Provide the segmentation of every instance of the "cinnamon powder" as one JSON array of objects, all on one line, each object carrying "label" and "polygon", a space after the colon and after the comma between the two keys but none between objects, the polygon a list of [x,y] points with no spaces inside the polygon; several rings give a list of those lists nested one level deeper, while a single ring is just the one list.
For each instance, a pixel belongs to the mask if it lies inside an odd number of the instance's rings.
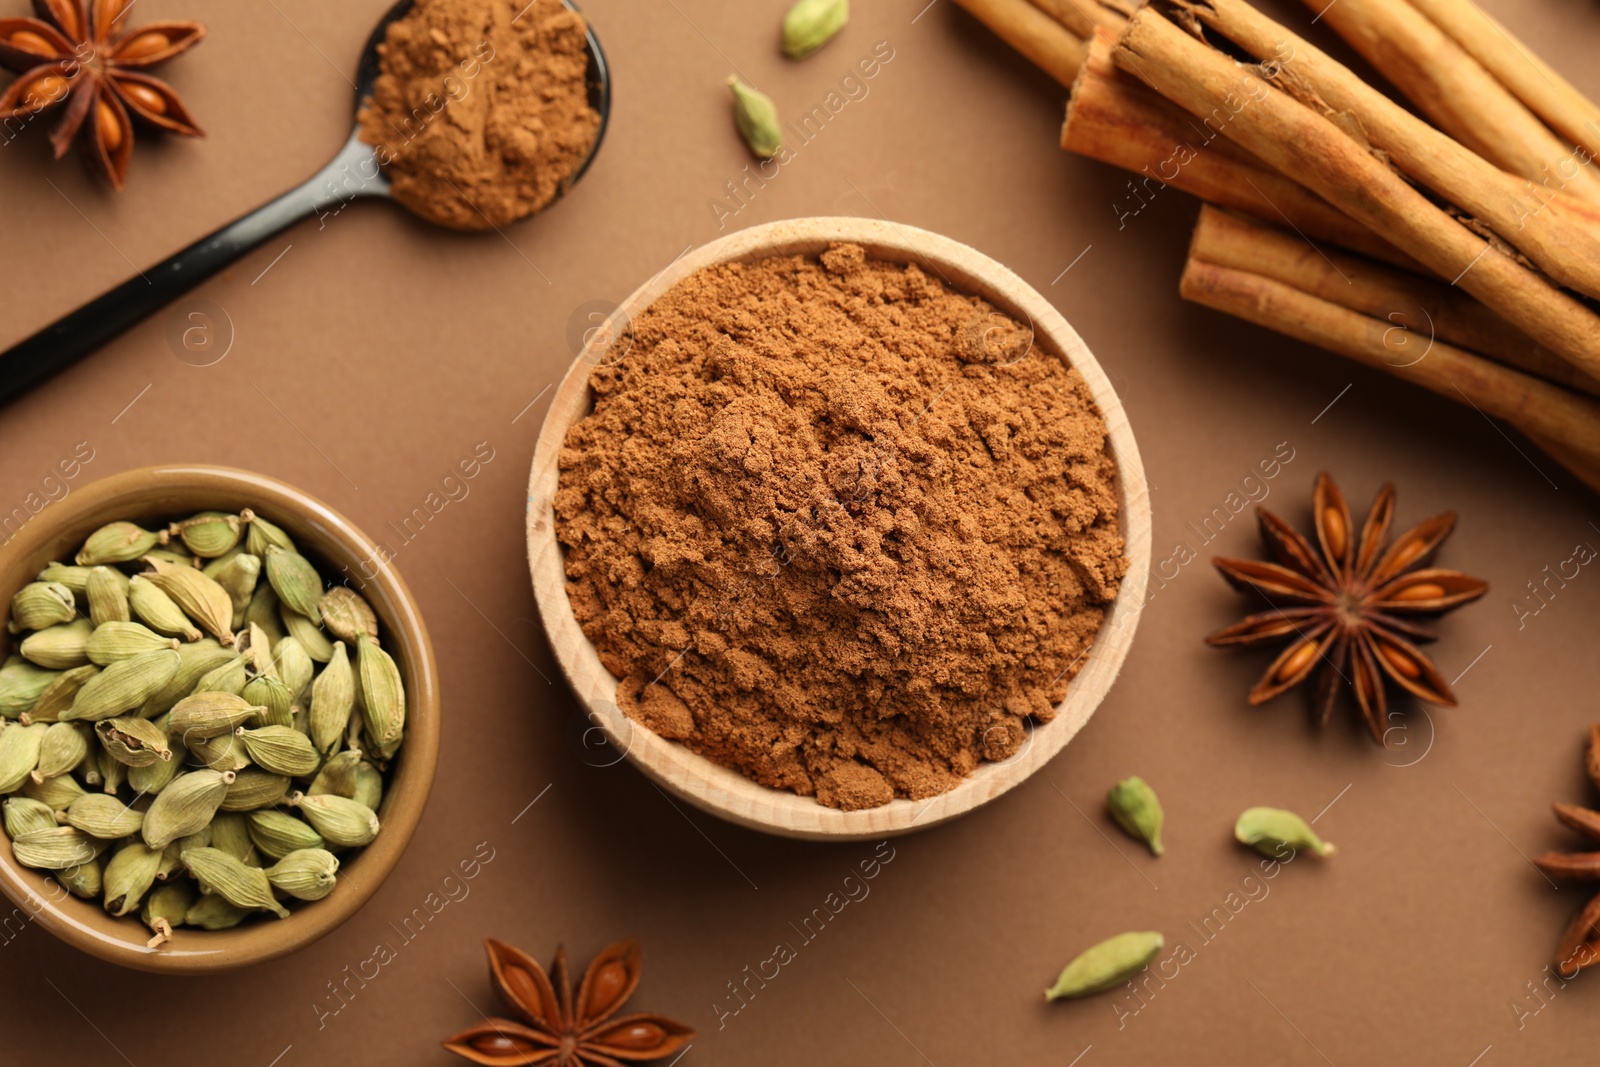
[{"label": "cinnamon powder", "polygon": [[599,128],[599,115],[589,106],[586,77],[588,58],[584,21],[557,0],[537,0],[530,4],[508,0],[418,0],[412,10],[392,24],[379,48],[380,70],[371,99],[360,113],[361,139],[378,148],[378,159],[391,181],[394,198],[426,219],[454,229],[477,230],[499,227],[536,212],[551,202],[590,152]]},{"label": "cinnamon powder", "polygon": [[679,283],[633,322],[625,357],[592,373],[595,407],[566,436],[555,510],[575,616],[619,684],[617,704],[643,725],[759,782],[848,810],[947,791],[984,760],[1002,760],[1020,751],[1027,721],[1052,719],[1126,572],[1106,425],[1080,375],[1034,344],[1030,329],[914,267],[868,260],[859,246],[840,244],[816,258],[794,256],[708,268]]}]

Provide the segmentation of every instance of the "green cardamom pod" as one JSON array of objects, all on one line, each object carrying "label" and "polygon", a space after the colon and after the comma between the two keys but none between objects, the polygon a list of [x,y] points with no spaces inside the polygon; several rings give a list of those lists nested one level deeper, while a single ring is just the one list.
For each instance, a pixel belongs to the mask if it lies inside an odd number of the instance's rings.
[{"label": "green cardamom pod", "polygon": [[336,748],[348,729],[355,702],[355,682],[345,643],[341,641],[334,644],[334,652],[328,663],[312,683],[309,716],[309,730],[311,739],[319,751],[326,753]]},{"label": "green cardamom pod", "polygon": [[253,555],[242,553],[233,557],[217,569],[212,578],[229,594],[233,607],[233,613],[230,625],[237,629],[244,625],[246,614],[262,571],[261,561]]},{"label": "green cardamom pod", "polygon": [[186,878],[163,882],[146,895],[140,914],[141,920],[155,935],[147,943],[147,947],[156,948],[170,940],[175,926],[182,925],[189,910],[196,902],[200,895],[196,883]]},{"label": "green cardamom pod", "polygon": [[98,566],[91,569],[84,596],[88,604],[91,621],[96,628],[110,622],[131,622],[131,608],[128,596],[129,578],[111,567]]},{"label": "green cardamom pod", "polygon": [[61,869],[54,872],[57,879],[70,893],[82,899],[91,900],[100,899],[103,894],[103,863],[99,857],[89,862]]},{"label": "green cardamom pod", "polygon": [[1137,775],[1116,784],[1107,794],[1107,806],[1113,818],[1121,828],[1131,836],[1146,843],[1154,855],[1162,855],[1161,833],[1164,821],[1164,813],[1157,794]]},{"label": "green cardamom pod", "polygon": [[174,636],[189,642],[198,641],[203,634],[170,596],[142,575],[135,575],[129,581],[128,594],[131,612],[153,630],[165,635]]},{"label": "green cardamom pod", "polygon": [[146,845],[159,851],[176,838],[195,833],[210,824],[235,779],[234,773],[201,769],[189,771],[177,777],[156,797],[145,814],[142,836]]},{"label": "green cardamom pod", "polygon": [[335,888],[339,861],[333,854],[320,848],[312,847],[290,852],[265,871],[271,885],[297,899],[308,901],[322,900]]},{"label": "green cardamom pod", "polygon": [[113,795],[119,792],[125,784],[129,768],[109,752],[102,745],[94,754],[96,766],[103,781],[102,789],[105,794]]},{"label": "green cardamom pod", "polygon": [[87,794],[71,804],[66,813],[66,823],[97,839],[114,840],[140,833],[145,814],[129,807],[116,797],[102,794]]},{"label": "green cardamom pod", "polygon": [[[299,703],[309,689],[316,671],[315,663],[299,640],[292,636],[287,636],[276,643],[273,650],[276,674],[289,690],[294,703]],[[330,645],[330,660],[332,654]]]},{"label": "green cardamom pod", "polygon": [[241,738],[232,732],[210,738],[188,737],[184,742],[194,761],[200,765],[216,771],[241,771],[251,765],[251,760]]},{"label": "green cardamom pod", "polygon": [[58,870],[89,863],[99,854],[101,844],[72,826],[58,826],[52,829],[36,831],[21,835],[13,841],[13,856],[19,864],[36,869]]},{"label": "green cardamom pod", "polygon": [[849,0],[797,0],[785,17],[782,30],[782,49],[785,55],[797,59],[807,56],[829,41],[846,23],[849,17]]},{"label": "green cardamom pod", "polygon": [[331,794],[311,796],[296,792],[289,800],[290,806],[298,808],[315,830],[329,843],[337,847],[359,847],[370,843],[380,831],[380,821],[372,810],[354,800]]},{"label": "green cardamom pod", "polygon": [[[294,851],[325,848],[324,839],[306,822],[288,813],[268,808],[250,812],[246,815],[250,837],[260,852],[275,860],[280,860]],[[51,814],[45,809],[45,815]]]},{"label": "green cardamom pod", "polygon": [[270,637],[262,627],[254,623],[248,623],[236,636],[235,648],[246,662],[252,676],[268,674],[276,677],[277,673],[271,650]]},{"label": "green cardamom pod", "polygon": [[0,718],[14,720],[30,712],[59,676],[60,672],[43,668],[17,657],[0,666]]},{"label": "green cardamom pod", "polygon": [[319,605],[323,626],[339,640],[351,645],[363,634],[376,641],[378,637],[378,622],[375,612],[362,596],[346,586],[333,586],[323,596]]},{"label": "green cardamom pod", "polygon": [[141,623],[110,621],[99,625],[87,639],[85,646],[86,657],[95,664],[104,667],[118,661],[151,652],[166,649],[181,651],[183,645],[177,638],[160,635]]},{"label": "green cardamom pod", "polygon": [[184,918],[184,924],[211,931],[229,929],[236,926],[252,914],[250,910],[239,908],[217,895],[203,893],[186,914]]},{"label": "green cardamom pod", "polygon": [[1323,856],[1332,855],[1335,847],[1321,840],[1312,829],[1301,817],[1290,811],[1266,807],[1253,807],[1243,812],[1236,821],[1235,834],[1237,840],[1270,857],[1283,859],[1292,851],[1309,850]]},{"label": "green cardamom pod", "polygon": [[112,522],[91,534],[74,560],[80,566],[92,567],[96,565],[129,562],[140,559],[157,547],[167,542],[167,535],[146,531],[133,522]]},{"label": "green cardamom pod", "polygon": [[357,662],[366,728],[377,748],[378,754],[387,760],[397,750],[403,737],[406,712],[405,693],[399,670],[393,658],[368,637],[360,636],[357,643]]},{"label": "green cardamom pod", "polygon": [[273,546],[289,552],[297,551],[294,543],[282,529],[258,515],[254,515],[250,521],[247,537],[247,551],[259,557],[264,557],[269,547]]},{"label": "green cardamom pod", "polygon": [[41,630],[60,623],[68,622],[78,616],[74,592],[64,584],[49,582],[35,582],[24,586],[13,597],[11,603],[11,629],[13,633],[25,630]]},{"label": "green cardamom pod", "polygon": [[248,866],[234,857],[216,848],[198,848],[184,852],[182,859],[199,882],[203,892],[215,894],[239,908],[271,911],[282,919],[290,914],[274,897],[271,885],[264,870]]},{"label": "green cardamom pod", "polygon": [[232,601],[227,592],[214,580],[195,569],[178,566],[150,556],[146,561],[151,569],[145,576],[150,583],[167,594],[193,622],[216,638],[225,646],[232,645],[234,638],[232,627],[233,609]]},{"label": "green cardamom pod", "polygon": [[100,671],[99,667],[89,664],[62,672],[54,677],[26,714],[31,722],[55,723],[61,714],[71,708],[79,689]]},{"label": "green cardamom pod", "polygon": [[184,521],[171,524],[168,531],[169,535],[178,537],[191,552],[203,559],[217,558],[231,551],[239,544],[246,524],[253,515],[247,508],[240,516],[214,511],[202,512]]},{"label": "green cardamom pod", "polygon": [[[160,794],[184,769],[181,760],[173,759],[153,763],[142,767],[129,767],[127,771],[127,784],[137,795],[154,797]],[[170,748],[173,742],[169,734],[168,743]]]},{"label": "green cardamom pod", "polygon": [[148,699],[140,710],[141,717],[152,718],[165,714],[181,699],[193,693],[199,680],[217,668],[239,657],[231,650],[222,648],[214,639],[206,638],[182,645],[178,648],[180,664],[172,679]]},{"label": "green cardamom pod", "polygon": [[185,745],[192,739],[208,739],[232,732],[237,728],[257,721],[263,709],[234,694],[220,691],[199,691],[175,704],[170,713],[169,728],[170,732],[184,739]]},{"label": "green cardamom pod", "polygon": [[84,683],[75,695],[72,706],[57,717],[63,721],[76,720],[97,721],[114,717],[139,708],[175,675],[181,660],[179,653],[171,648],[146,653],[112,663]]},{"label": "green cardamom pod", "polygon": [[25,834],[53,829],[58,825],[53,808],[44,803],[24,796],[14,796],[4,800],[3,807],[5,833],[13,840]]},{"label": "green cardamom pod", "polygon": [[221,806],[226,811],[251,811],[274,805],[284,800],[289,791],[290,779],[286,776],[273,774],[259,768],[251,767],[239,772],[236,779],[229,788]]},{"label": "green cardamom pod", "polygon": [[321,762],[321,757],[309,738],[289,726],[270,725],[252,729],[241,727],[236,731],[252,761],[266,771],[291,777],[300,777],[314,774]]},{"label": "green cardamom pod", "polygon": [[0,730],[0,794],[12,793],[29,780],[38,763],[45,735],[52,727],[46,724],[21,725],[9,724]]},{"label": "green cardamom pod", "polygon": [[143,556],[140,561],[158,560],[176,567],[188,569],[200,569],[200,559],[169,545],[152,549]]},{"label": "green cardamom pod", "polygon": [[738,130],[752,152],[761,159],[771,159],[783,148],[778,112],[771,98],[731,75],[728,81],[734,100],[734,113]]},{"label": "green cardamom pod", "polygon": [[238,657],[217,667],[200,678],[194,686],[193,693],[222,693],[234,696],[242,696],[243,689],[248,680],[248,664],[243,657]]},{"label": "green cardamom pod", "polygon": [[1144,969],[1164,948],[1164,939],[1158,931],[1124,933],[1105,940],[1081,953],[1064,968],[1053,986],[1045,992],[1046,1000],[1078,997],[1106,991],[1122,984]]},{"label": "green cardamom pod", "polygon": [[77,596],[86,596],[88,578],[93,568],[52,561],[37,575],[36,582],[57,583],[67,586]]},{"label": "green cardamom pod", "polygon": [[356,783],[354,792],[351,798],[374,812],[381,810],[384,791],[384,781],[382,773],[370,762],[363,761],[356,767]]},{"label": "green cardamom pod", "polygon": [[210,824],[211,847],[221,851],[249,866],[260,867],[246,815],[238,812],[219,811]]},{"label": "green cardamom pod", "polygon": [[285,605],[280,612],[280,617],[289,635],[297,640],[310,658],[317,663],[326,663],[332,655],[333,643],[321,629],[308,618],[290,610]]},{"label": "green cardamom pod", "polygon": [[107,863],[103,876],[106,911],[115,916],[123,916],[135,911],[146,894],[154,884],[162,853],[160,848],[152,848],[135,841],[123,846]]},{"label": "green cardamom pod", "polygon": [[297,552],[272,545],[267,548],[263,558],[266,576],[285,609],[306,617],[314,625],[321,621],[319,604],[323,596],[324,586],[320,575],[312,563]]},{"label": "green cardamom pod", "polygon": [[31,773],[32,781],[39,782],[65,774],[77,768],[90,753],[89,740],[85,732],[78,724],[66,723],[56,723],[48,726],[42,740],[37,766]]},{"label": "green cardamom pod", "polygon": [[150,721],[135,717],[125,716],[99,722],[94,728],[102,746],[115,760],[128,767],[144,767],[159,761],[172,760],[172,754],[166,731]]},{"label": "green cardamom pod", "polygon": [[22,784],[22,796],[45,804],[54,811],[64,812],[80,797],[88,793],[73,776],[64,775],[37,782],[30,779]]},{"label": "green cardamom pod", "polygon": [[268,637],[267,646],[271,648],[284,638],[287,632],[284,628],[280,617],[281,605],[276,594],[268,583],[258,581],[257,585],[245,614],[242,626],[246,628],[259,626]]},{"label": "green cardamom pod", "polygon": [[[362,752],[357,749],[346,749],[329,757],[306,791],[308,795],[333,794],[355,799],[358,779],[358,770],[362,763]],[[376,805],[367,805],[375,810]]]},{"label": "green cardamom pod", "polygon": [[263,708],[260,719],[262,725],[290,727],[293,723],[292,698],[286,685],[275,675],[261,674],[247,682],[240,695],[251,704]]},{"label": "green cardamom pod", "polygon": [[78,618],[70,622],[56,624],[32,634],[22,641],[19,650],[26,659],[44,668],[63,671],[84,665],[88,662],[87,643],[95,629],[89,619]]}]

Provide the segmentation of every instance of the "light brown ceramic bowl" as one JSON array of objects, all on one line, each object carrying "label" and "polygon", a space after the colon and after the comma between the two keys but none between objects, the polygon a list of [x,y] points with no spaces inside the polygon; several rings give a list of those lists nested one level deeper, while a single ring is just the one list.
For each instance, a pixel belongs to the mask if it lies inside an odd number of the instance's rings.
[{"label": "light brown ceramic bowl", "polygon": [[[885,221],[855,218],[811,218],[767,224],[731,234],[678,259],[636,291],[592,338],[558,387],[537,443],[530,481],[527,532],[534,591],[555,655],[594,724],[653,781],[694,805],[736,823],[790,837],[830,840],[877,838],[932,826],[976,808],[1018,784],[1053,757],[1084,725],[1114,681],[1130,645],[1145,596],[1151,548],[1148,489],[1136,443],[1116,393],[1088,348],[1055,308],[1015,273],[971,248],[928,231]],[[782,255],[819,253],[834,241],[856,242],[873,258],[921,265],[962,291],[980,296],[1016,319],[1033,323],[1036,347],[1076,368],[1087,382],[1107,422],[1110,448],[1118,467],[1121,527],[1131,565],[1102,629],[1052,722],[1035,726],[1021,752],[1005,762],[985,764],[952,790],[924,801],[898,800],[877,808],[846,812],[820,805],[812,799],[763,787],[630,720],[614,702],[617,684],[578,625],[566,593],[562,550],[555,535],[552,501],[559,479],[559,453],[568,428],[593,408],[588,376],[597,363],[627,358],[623,347],[626,324],[679,281],[705,266]]]},{"label": "light brown ceramic bowl", "polygon": [[[179,929],[170,943],[153,950],[145,946],[150,934],[135,915],[118,918],[106,914],[98,902],[68,896],[53,878],[15,863],[9,839],[0,833],[0,889],[27,915],[70,944],[112,963],[154,972],[198,974],[237,968],[284,956],[320,938],[350,917],[374,892],[397,863],[420,819],[434,776],[439,744],[439,691],[433,651],[417,605],[393,568],[383,567],[375,579],[357,588],[377,612],[385,647],[397,660],[408,695],[407,735],[389,777],[379,815],[383,826],[373,844],[344,857],[335,891],[321,901],[292,904],[290,918],[255,917],[228,931]],[[92,483],[41,509],[0,551],[0,609],[51,560],[66,560],[95,528],[114,520],[170,520],[207,509],[236,512],[248,506],[285,529],[328,578],[379,556],[376,545],[348,520],[317,499],[270,477],[225,467],[173,465],[129,471]]]}]

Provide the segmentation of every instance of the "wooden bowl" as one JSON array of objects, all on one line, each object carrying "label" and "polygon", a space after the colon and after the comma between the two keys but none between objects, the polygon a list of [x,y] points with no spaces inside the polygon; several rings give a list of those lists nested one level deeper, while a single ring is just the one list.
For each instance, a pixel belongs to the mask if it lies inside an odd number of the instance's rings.
[{"label": "wooden bowl", "polygon": [[224,467],[173,465],[128,471],[76,489],[32,516],[0,551],[0,607],[50,561],[67,559],[91,532],[111,520],[171,520],[206,509],[237,512],[247,505],[286,530],[325,575],[347,573],[378,615],[384,644],[400,667],[408,697],[407,736],[390,773],[380,811],[382,830],[370,845],[342,857],[335,891],[321,901],[293,904],[289,918],[253,917],[229,931],[179,929],[170,943],[153,950],[145,946],[150,934],[136,916],[112,917],[95,901],[70,896],[52,877],[15,863],[9,838],[0,833],[0,888],[25,914],[68,943],[112,963],[153,972],[195,974],[233,969],[283,956],[311,943],[343,923],[374,893],[399,860],[420,819],[435,774],[440,732],[438,679],[431,643],[412,595],[392,567],[382,566],[374,579],[359,585],[362,565],[382,558],[375,543],[349,521],[315,498],[267,476]]},{"label": "wooden bowl", "polygon": [[[854,218],[809,218],[762,225],[726,236],[678,259],[636,291],[592,337],[559,386],[541,429],[530,478],[527,532],[534,593],[557,660],[590,717],[608,739],[656,783],[695,806],[738,824],[790,837],[829,840],[874,839],[936,825],[978,807],[1021,782],[1055,755],[1084,725],[1114,681],[1130,645],[1145,596],[1151,547],[1148,489],[1136,444],[1117,394],[1087,347],[1052,305],[1013,272],[971,248],[931,232],[891,222]],[[1037,346],[1067,361],[1083,375],[1108,424],[1110,449],[1119,468],[1120,522],[1131,565],[1105,623],[1053,720],[1033,727],[1021,753],[1003,762],[984,764],[958,786],[935,797],[918,801],[898,799],[877,808],[847,812],[826,807],[807,797],[767,788],[661,737],[626,716],[615,703],[616,678],[607,671],[577,623],[566,592],[562,549],[555,535],[552,499],[557,489],[559,453],[569,427],[592,410],[589,372],[602,361],[624,358],[608,342],[626,337],[626,324],[684,277],[711,265],[783,255],[820,253],[836,240],[861,244],[871,258],[926,266],[963,292],[978,295],[1015,318],[1032,322]]]}]

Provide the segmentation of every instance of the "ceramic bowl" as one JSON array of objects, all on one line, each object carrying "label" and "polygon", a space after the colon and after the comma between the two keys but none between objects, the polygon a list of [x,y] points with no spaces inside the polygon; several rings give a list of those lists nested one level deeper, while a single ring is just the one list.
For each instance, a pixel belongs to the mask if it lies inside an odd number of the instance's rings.
[{"label": "ceramic bowl", "polygon": [[[98,902],[69,896],[51,876],[16,864],[9,839],[0,833],[0,889],[15,903],[14,918],[28,917],[66,942],[110,962],[152,972],[197,974],[232,969],[284,956],[313,942],[345,921],[373,894],[399,860],[421,816],[434,776],[439,740],[439,694],[434,654],[417,605],[399,575],[385,566],[371,582],[355,586],[377,612],[385,648],[397,659],[408,695],[407,737],[391,771],[379,813],[383,830],[369,846],[342,857],[336,889],[322,901],[294,904],[289,918],[253,917],[233,929],[218,932],[180,928],[171,942],[154,950],[145,946],[150,933],[135,916],[111,917]],[[110,521],[125,519],[153,524],[209,509],[236,512],[248,506],[283,528],[327,577],[379,557],[377,546],[351,522],[315,498],[265,475],[215,466],[171,465],[130,471],[72,490],[31,517],[0,550],[0,609],[51,560],[66,560],[92,531]]]},{"label": "ceramic bowl", "polygon": [[[729,235],[678,259],[632,294],[588,342],[557,389],[539,437],[530,479],[527,533],[534,591],[556,658],[590,718],[614,746],[662,788],[696,806],[738,824],[790,837],[832,840],[873,839],[937,825],[980,806],[1020,783],[1062,749],[1088,720],[1115,679],[1131,643],[1145,595],[1151,548],[1149,493],[1137,446],[1122,406],[1108,378],[1078,335],[1048,301],[1008,268],[961,243],[908,225],[860,218],[809,218],[762,225]],[[1018,320],[1033,323],[1036,346],[1076,368],[1087,382],[1109,426],[1109,447],[1117,464],[1121,527],[1131,565],[1101,630],[1053,720],[1033,726],[1021,753],[1003,762],[984,764],[954,789],[920,801],[898,799],[876,808],[846,812],[826,807],[809,798],[767,788],[659,736],[626,716],[614,702],[617,684],[578,625],[567,596],[562,549],[556,537],[552,501],[558,485],[559,453],[569,427],[592,410],[589,374],[602,361],[617,358],[608,341],[626,336],[626,324],[677,283],[705,266],[783,255],[821,253],[834,241],[856,242],[873,258],[924,266],[964,292],[977,295]]]}]

